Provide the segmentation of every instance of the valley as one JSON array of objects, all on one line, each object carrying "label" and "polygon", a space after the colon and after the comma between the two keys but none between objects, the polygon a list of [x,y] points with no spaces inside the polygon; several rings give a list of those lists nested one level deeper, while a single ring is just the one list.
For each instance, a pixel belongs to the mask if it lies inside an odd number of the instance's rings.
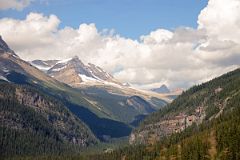
[{"label": "valley", "polygon": [[[56,155],[64,153],[64,155],[76,152],[85,153],[83,157],[78,155],[74,158],[92,159],[96,156],[102,157],[107,160],[109,155],[114,154],[116,159],[131,157],[130,153],[135,154],[133,159],[142,158],[139,154],[154,158],[158,156],[157,151],[163,154],[160,159],[169,156],[178,156],[181,149],[181,157],[184,156],[184,149],[188,150],[190,145],[202,147],[209,145],[207,150],[200,154],[205,154],[211,157],[226,156],[224,148],[219,149],[219,141],[216,136],[219,134],[228,134],[226,133],[218,133],[215,127],[219,127],[225,125],[225,121],[219,121],[220,117],[224,119],[227,115],[231,115],[238,111],[240,75],[238,69],[206,83],[191,88],[180,95],[174,100],[170,98],[179,95],[169,91],[165,85],[151,91],[141,90],[132,87],[119,82],[111,75],[99,67],[92,64],[84,65],[76,56],[67,60],[54,60],[44,61],[38,60],[28,63],[21,59],[9,48],[5,42],[1,39],[0,71],[1,75],[0,85],[1,90],[0,94],[1,110],[1,143],[4,148],[1,152],[2,156],[15,155],[20,155],[31,156],[33,154],[53,154],[56,159],[62,159]],[[35,145],[39,145],[38,150],[28,150]],[[210,134],[210,139],[206,141],[202,137]],[[102,148],[103,154],[99,154],[99,148]],[[193,138],[193,133],[197,135],[197,139]],[[235,151],[230,150],[229,154],[235,153]],[[122,144],[121,148],[117,148],[118,144]],[[9,138],[14,134],[16,138]],[[165,144],[169,146],[164,150]],[[31,139],[26,138],[31,135]],[[130,143],[130,148],[126,145]],[[173,154],[170,149],[174,150]]]},{"label": "valley", "polygon": [[[84,65],[76,56],[70,59],[61,61],[55,60],[44,61],[38,60],[29,63],[23,60],[15,54],[2,39],[0,39],[1,51],[0,55],[1,95],[0,99],[3,104],[1,110],[1,117],[2,137],[1,136],[2,145],[8,145],[0,152],[5,156],[11,154],[15,155],[30,154],[27,148],[37,145],[42,140],[47,142],[39,145],[43,147],[49,143],[45,138],[49,137],[52,144],[57,144],[58,148],[50,146],[46,148],[46,153],[51,153],[58,154],[61,152],[73,152],[75,146],[80,150],[87,147],[90,147],[103,142],[110,142],[114,139],[120,139],[128,137],[133,129],[149,114],[156,111],[172,101],[170,94],[160,94],[149,91],[139,90],[130,86],[126,86],[118,81],[111,75],[100,68],[92,64]],[[2,138],[8,138],[12,134],[16,134],[15,139],[10,139],[5,142]],[[25,139],[26,143],[24,142],[26,146],[22,149],[19,148],[21,144],[21,138]],[[30,135],[34,138],[29,141],[22,134]],[[32,122],[33,116],[39,116],[39,123],[38,120]],[[9,101],[13,103],[12,109],[8,107]],[[29,114],[29,119],[24,117]],[[42,149],[39,153],[45,153]],[[60,77],[67,77],[67,80]],[[11,148],[16,144],[15,149]],[[44,125],[41,128],[40,124]],[[53,108],[55,106],[60,108]]]},{"label": "valley", "polygon": [[240,160],[240,0],[190,0],[186,1],[168,0],[72,0],[0,0],[0,160]]}]

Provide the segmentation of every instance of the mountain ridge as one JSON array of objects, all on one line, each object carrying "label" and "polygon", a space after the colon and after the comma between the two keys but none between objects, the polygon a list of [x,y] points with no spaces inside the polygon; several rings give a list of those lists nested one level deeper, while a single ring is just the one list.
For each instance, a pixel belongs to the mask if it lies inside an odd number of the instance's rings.
[{"label": "mountain ridge", "polygon": [[131,135],[129,140],[131,144],[137,143],[141,143],[145,144],[149,142],[150,137],[157,141],[166,136],[168,136],[174,133],[178,133],[183,131],[187,128],[195,124],[199,125],[203,123],[207,123],[212,120],[220,116],[225,110],[229,109],[227,105],[231,98],[235,96],[235,94],[239,94],[240,70],[239,68],[233,71],[216,78],[208,82],[193,87],[184,92],[170,104],[169,104],[158,111],[149,116],[141,123],[139,127],[134,130]]},{"label": "mountain ridge", "polygon": [[[31,64],[40,69],[44,71],[49,75],[57,80],[72,86],[74,87],[78,87],[79,86],[83,83],[87,84],[96,83],[105,84],[109,83],[110,84],[112,83],[116,85],[122,85],[120,82],[115,79],[112,75],[105,71],[101,68],[91,63],[89,63],[85,65],[78,57],[79,56],[75,56],[73,57],[68,59],[60,60],[47,60],[49,61],[37,60],[31,61]],[[48,62],[56,62],[51,64],[53,65],[49,65]]]}]

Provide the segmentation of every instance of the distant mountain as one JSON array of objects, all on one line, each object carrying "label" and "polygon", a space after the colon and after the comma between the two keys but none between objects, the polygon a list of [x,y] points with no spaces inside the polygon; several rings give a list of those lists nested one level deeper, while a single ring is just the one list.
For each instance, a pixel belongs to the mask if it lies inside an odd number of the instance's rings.
[{"label": "distant mountain", "polygon": [[122,85],[121,83],[116,80],[113,76],[105,71],[101,68],[93,64],[89,63],[86,66],[76,55],[75,57],[63,60],[47,60],[49,61],[35,60],[30,63],[39,69],[45,71],[49,75],[57,80],[67,84],[71,86],[76,87],[80,85],[81,83],[88,84],[113,84]]},{"label": "distant mountain", "polygon": [[158,88],[156,88],[150,89],[153,91],[159,93],[170,93],[170,91],[166,85],[164,84],[162,85]]}]

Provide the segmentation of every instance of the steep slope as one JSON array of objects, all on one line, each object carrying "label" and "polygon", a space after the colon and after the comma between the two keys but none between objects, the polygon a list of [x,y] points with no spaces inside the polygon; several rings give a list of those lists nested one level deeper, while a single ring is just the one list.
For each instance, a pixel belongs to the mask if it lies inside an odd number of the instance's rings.
[{"label": "steep slope", "polygon": [[85,65],[76,55],[75,57],[57,62],[52,68],[51,68],[46,72],[52,77],[53,77],[59,81],[60,81],[74,87],[79,86],[82,82],[89,83],[115,83],[121,85],[121,83],[114,79],[114,77],[99,67],[92,64]]},{"label": "steep slope", "polygon": [[[26,85],[16,85],[5,82],[0,82],[0,120],[1,124],[0,145],[0,155],[9,155],[20,154],[24,155],[31,154],[36,154],[57,153],[64,152],[64,150],[69,151],[73,145],[81,147],[85,147],[89,145],[96,144],[98,141],[87,126],[83,123],[66,108],[66,106],[54,98],[46,95],[31,87]],[[33,146],[38,146],[38,149]]]},{"label": "steep slope", "polygon": [[240,95],[240,69],[237,69],[218,78],[216,78],[208,82],[191,88],[185,92],[176,99],[170,104],[149,116],[142,122],[139,128],[138,128],[131,134],[130,143],[149,143],[149,140],[154,141],[161,139],[161,137],[169,136],[173,133],[177,133],[182,131],[194,124],[198,125],[203,123],[207,123],[212,120],[217,118],[223,114],[223,112],[226,112],[232,108],[229,104],[233,98]]}]

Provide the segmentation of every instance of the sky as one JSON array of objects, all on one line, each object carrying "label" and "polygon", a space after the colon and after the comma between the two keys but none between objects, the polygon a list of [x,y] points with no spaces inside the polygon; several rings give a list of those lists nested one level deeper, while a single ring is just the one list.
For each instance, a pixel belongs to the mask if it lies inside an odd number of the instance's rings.
[{"label": "sky", "polygon": [[[26,4],[19,7],[10,6],[1,8],[5,9],[1,11],[0,18],[9,17],[20,19],[24,19],[29,12],[33,12],[44,13],[44,15],[48,15],[52,14],[57,15],[61,22],[59,25],[60,29],[66,26],[70,26],[74,28],[78,28],[80,23],[94,23],[99,30],[108,29],[113,29],[120,35],[128,38],[137,39],[144,34],[148,34],[149,32],[158,28],[165,28],[171,30],[175,29],[177,27],[182,26],[197,27],[197,19],[199,12],[207,5],[207,0],[184,0],[184,2],[177,0],[37,0],[33,1],[27,0],[20,0]],[[17,1],[15,0],[0,0],[3,1]]]},{"label": "sky", "polygon": [[164,83],[172,89],[177,88],[187,88],[193,85],[201,83],[239,67],[240,61],[240,0],[146,0],[71,0],[67,1],[61,0],[0,0],[0,34],[9,45],[20,57],[26,60],[43,59],[63,59],[72,57],[76,55],[85,63],[89,62],[98,65],[114,75],[115,77],[123,82],[128,82],[136,87],[147,89],[158,87]]}]

